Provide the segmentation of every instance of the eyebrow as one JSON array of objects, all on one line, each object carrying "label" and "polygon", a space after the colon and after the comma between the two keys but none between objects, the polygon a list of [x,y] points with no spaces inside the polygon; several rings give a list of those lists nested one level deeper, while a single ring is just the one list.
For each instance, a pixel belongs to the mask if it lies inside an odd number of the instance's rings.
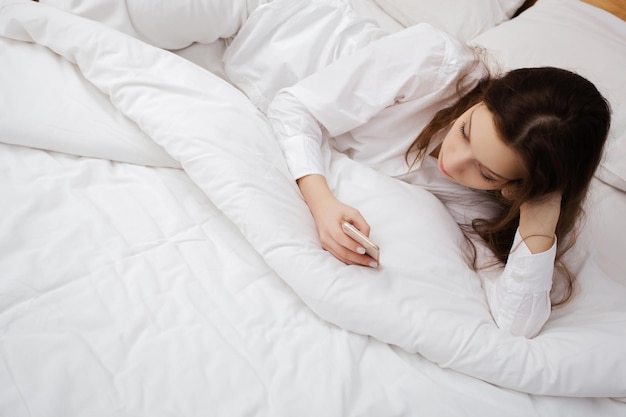
[{"label": "eyebrow", "polygon": [[[479,162],[478,162],[480,166],[489,171],[489,173],[498,178],[505,181],[515,181],[513,180],[505,177],[495,172],[481,163]],[[469,142],[471,143],[471,128],[473,115],[476,109],[475,109],[471,111],[470,117],[468,123],[468,130],[467,137]]]}]

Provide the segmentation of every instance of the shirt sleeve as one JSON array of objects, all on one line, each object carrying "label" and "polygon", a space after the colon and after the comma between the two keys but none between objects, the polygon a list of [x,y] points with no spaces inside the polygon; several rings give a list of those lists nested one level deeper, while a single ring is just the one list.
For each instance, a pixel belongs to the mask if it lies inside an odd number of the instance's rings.
[{"label": "shirt sleeve", "polygon": [[332,138],[366,123],[381,110],[403,101],[414,100],[429,100],[455,91],[457,79],[474,59],[471,50],[460,42],[427,24],[420,24],[380,38],[351,54],[340,58],[326,67],[292,86],[279,91],[268,107],[268,118],[283,151],[290,171],[296,179],[309,174],[324,174],[320,148],[323,140],[324,128]]},{"label": "shirt sleeve", "polygon": [[556,237],[551,248],[544,252],[532,254],[524,242],[518,230],[506,265],[499,276],[494,279],[486,278],[483,282],[489,306],[493,317],[497,325],[502,329],[508,331],[515,336],[523,336],[529,338],[536,336],[550,316],[551,308],[550,292],[552,284],[556,251]]}]

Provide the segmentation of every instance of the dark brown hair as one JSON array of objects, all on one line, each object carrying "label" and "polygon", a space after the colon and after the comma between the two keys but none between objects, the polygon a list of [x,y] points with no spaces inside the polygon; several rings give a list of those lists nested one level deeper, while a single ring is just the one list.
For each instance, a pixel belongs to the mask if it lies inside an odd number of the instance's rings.
[{"label": "dark brown hair", "polygon": [[[484,103],[493,116],[496,130],[503,141],[521,156],[526,172],[525,177],[510,185],[514,193],[504,200],[499,191],[487,192],[501,207],[501,212],[492,219],[474,219],[470,230],[481,237],[499,261],[506,262],[519,222],[520,206],[525,202],[556,191],[562,192],[561,211],[556,233],[558,241],[557,266],[565,280],[556,304],[567,301],[572,295],[573,276],[559,258],[573,245],[572,233],[582,212],[582,205],[594,173],[602,157],[602,151],[610,126],[610,108],[607,101],[590,81],[570,71],[551,67],[514,69],[500,78],[486,77],[453,105],[438,112],[413,143],[406,154],[407,160],[421,157],[432,138],[445,132],[454,121],[470,107],[480,102]],[[474,249],[472,259],[473,267],[477,268],[476,253]]]}]

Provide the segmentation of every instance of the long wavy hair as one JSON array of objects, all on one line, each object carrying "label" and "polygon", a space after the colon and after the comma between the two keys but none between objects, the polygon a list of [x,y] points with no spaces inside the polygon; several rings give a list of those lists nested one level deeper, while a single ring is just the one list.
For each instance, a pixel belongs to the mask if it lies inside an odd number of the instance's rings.
[{"label": "long wavy hair", "polygon": [[[454,121],[473,105],[482,102],[493,115],[495,127],[500,138],[520,156],[525,172],[524,177],[508,185],[512,193],[505,199],[499,191],[486,192],[502,207],[498,215],[489,219],[474,219],[471,225],[465,225],[465,231],[478,234],[500,262],[506,263],[519,222],[520,206],[525,202],[559,190],[562,194],[561,211],[556,231],[558,243],[556,265],[564,278],[553,306],[566,302],[572,295],[574,277],[561,260],[562,255],[573,245],[575,238],[575,226],[582,213],[583,203],[594,173],[600,161],[610,125],[610,108],[607,101],[590,81],[570,71],[551,67],[515,69],[498,78],[487,76],[452,105],[439,111],[407,150],[406,157],[409,164],[422,157],[431,139],[446,132]],[[478,269],[476,251],[472,244],[472,266]]]}]

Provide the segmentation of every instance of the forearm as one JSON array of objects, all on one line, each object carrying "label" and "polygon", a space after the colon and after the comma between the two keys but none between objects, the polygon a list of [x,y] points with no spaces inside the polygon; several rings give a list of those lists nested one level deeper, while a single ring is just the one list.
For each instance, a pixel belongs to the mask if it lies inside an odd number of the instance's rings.
[{"label": "forearm", "polygon": [[319,174],[312,174],[299,178],[297,181],[298,186],[309,208],[314,215],[326,201],[334,200],[335,198],[324,176]]},{"label": "forearm", "polygon": [[523,205],[520,210],[520,215],[519,232],[521,236],[531,253],[535,254],[547,251],[553,246],[555,233],[559,218],[560,212],[560,203],[561,199],[559,194],[553,194],[538,201],[528,202]]},{"label": "forearm", "polygon": [[499,327],[517,336],[532,337],[538,333],[549,317],[551,309],[550,296],[557,244],[555,234],[560,214],[561,197],[560,193],[553,193],[536,200],[525,202],[520,209],[520,223],[505,267],[499,278],[485,281],[487,297],[492,314]]},{"label": "forearm", "polygon": [[531,253],[534,254],[545,252],[551,248],[553,244],[558,218],[554,220],[547,218],[539,219],[521,215],[520,218],[519,231],[521,236]]}]

